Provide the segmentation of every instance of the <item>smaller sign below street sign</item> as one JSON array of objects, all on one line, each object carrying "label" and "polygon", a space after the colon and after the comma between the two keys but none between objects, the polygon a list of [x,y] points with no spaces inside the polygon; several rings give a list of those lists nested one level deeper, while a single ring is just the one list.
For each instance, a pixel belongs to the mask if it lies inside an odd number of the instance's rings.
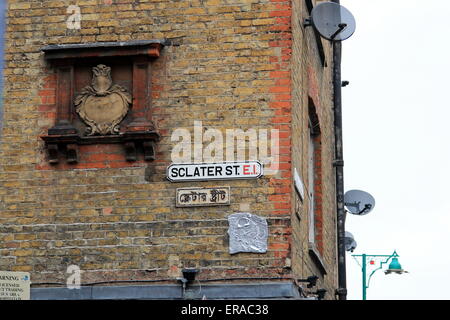
[{"label": "smaller sign below street sign", "polygon": [[263,165],[258,161],[250,161],[246,162],[235,162],[213,163],[208,163],[172,164],[167,169],[167,179],[172,182],[195,181],[221,180],[242,179],[250,179],[258,178],[263,175]]},{"label": "smaller sign below street sign", "polygon": [[30,274],[27,272],[18,272],[0,271],[0,300],[30,300]]},{"label": "smaller sign below street sign", "polygon": [[204,188],[178,188],[176,192],[176,207],[186,207],[205,206],[230,205],[230,186],[226,187]]}]

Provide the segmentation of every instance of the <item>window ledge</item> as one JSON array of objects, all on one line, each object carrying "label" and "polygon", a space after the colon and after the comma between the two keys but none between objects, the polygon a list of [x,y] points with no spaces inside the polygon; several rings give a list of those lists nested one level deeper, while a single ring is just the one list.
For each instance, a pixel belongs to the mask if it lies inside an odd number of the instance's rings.
[{"label": "window ledge", "polygon": [[327,273],[324,261],[323,260],[320,253],[319,252],[314,243],[309,242],[308,247],[309,254],[323,275],[326,275]]}]

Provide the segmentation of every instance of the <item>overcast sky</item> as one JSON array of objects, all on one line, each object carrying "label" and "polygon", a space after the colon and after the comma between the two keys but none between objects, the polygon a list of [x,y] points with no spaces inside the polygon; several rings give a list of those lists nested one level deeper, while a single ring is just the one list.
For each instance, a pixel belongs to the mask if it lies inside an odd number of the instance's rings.
[{"label": "overcast sky", "polygon": [[[450,31],[450,1],[440,0],[341,0],[341,4],[352,12],[356,20],[356,33],[343,43],[342,79],[350,81],[350,85],[343,89],[343,121],[345,173],[344,179],[345,190],[358,189],[370,192],[377,201],[374,210],[366,216],[347,215],[346,229],[354,235],[358,245],[353,254],[391,254],[395,249],[400,256],[399,261],[410,274],[386,276],[380,269],[374,274],[367,292],[367,299],[449,299],[450,271],[450,196],[449,192],[450,170],[450,107],[449,99],[450,87],[450,44],[447,39]],[[350,253],[347,253],[347,275],[348,299],[361,299],[362,293],[361,269]]]}]

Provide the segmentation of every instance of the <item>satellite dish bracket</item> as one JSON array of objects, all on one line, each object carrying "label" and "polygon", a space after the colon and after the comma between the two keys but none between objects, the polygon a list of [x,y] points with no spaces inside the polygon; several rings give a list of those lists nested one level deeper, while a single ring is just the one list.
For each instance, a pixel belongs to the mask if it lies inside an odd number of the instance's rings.
[{"label": "satellite dish bracket", "polygon": [[354,214],[360,215],[368,211],[372,208],[372,204],[365,204],[364,208],[361,211],[359,208],[359,206],[361,202],[357,202],[353,203],[343,203],[347,206],[351,206],[356,208],[360,211]]},{"label": "satellite dish bracket", "polygon": [[304,27],[312,26],[312,23],[311,18],[305,18],[303,24]]},{"label": "satellite dish bracket", "polygon": [[342,166],[344,166],[344,160],[340,159],[336,159],[332,161],[332,165],[335,167]]},{"label": "satellite dish bracket", "polygon": [[[331,40],[332,40],[347,27],[347,25],[346,23],[342,23],[338,25],[338,30],[331,36]],[[305,18],[303,24],[304,28],[305,27],[313,26],[311,18]]]},{"label": "satellite dish bracket", "polygon": [[335,37],[344,30],[347,26],[347,24],[345,23],[340,23],[338,26],[338,30],[331,36],[331,40],[334,40]]}]

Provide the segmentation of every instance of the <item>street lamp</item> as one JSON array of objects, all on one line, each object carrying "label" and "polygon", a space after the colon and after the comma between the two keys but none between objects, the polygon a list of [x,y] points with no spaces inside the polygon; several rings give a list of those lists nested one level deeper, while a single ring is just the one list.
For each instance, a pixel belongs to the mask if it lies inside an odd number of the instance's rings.
[{"label": "street lamp", "polygon": [[[407,273],[407,271],[403,270],[398,260],[399,255],[395,251],[390,255],[369,255],[365,254],[357,255],[352,255],[356,260],[357,256],[362,258],[362,263],[360,264],[362,268],[362,285],[363,291],[362,300],[366,300],[366,290],[369,288],[370,280],[374,273],[379,270],[382,269],[383,265],[387,263],[392,259],[391,263],[389,264],[388,268],[385,272],[386,275],[391,274],[398,274]],[[366,273],[368,264],[367,260],[368,257],[379,258],[388,258],[384,261],[380,261],[379,267],[372,271],[368,278]],[[374,264],[374,260],[369,260],[369,264]]]}]

